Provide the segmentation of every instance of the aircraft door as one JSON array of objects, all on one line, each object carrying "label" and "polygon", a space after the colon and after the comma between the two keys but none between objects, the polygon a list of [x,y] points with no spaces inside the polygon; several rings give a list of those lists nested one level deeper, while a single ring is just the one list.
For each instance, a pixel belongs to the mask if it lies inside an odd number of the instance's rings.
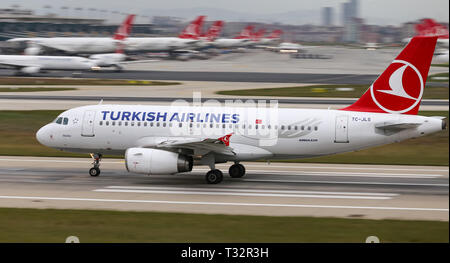
[{"label": "aircraft door", "polygon": [[347,143],[349,142],[348,137],[348,116],[342,115],[344,116],[336,116],[335,131],[335,138],[334,142],[337,143]]},{"label": "aircraft door", "polygon": [[95,115],[95,111],[87,110],[89,111],[85,111],[83,118],[82,129],[81,135],[84,136],[89,137],[93,137],[95,136],[94,131],[94,125]]}]

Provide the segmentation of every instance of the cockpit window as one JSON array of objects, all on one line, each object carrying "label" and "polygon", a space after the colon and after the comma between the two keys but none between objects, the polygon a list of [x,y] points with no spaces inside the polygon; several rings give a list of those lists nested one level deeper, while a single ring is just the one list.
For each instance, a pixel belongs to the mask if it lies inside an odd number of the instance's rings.
[{"label": "cockpit window", "polygon": [[61,124],[62,123],[62,119],[64,118],[60,117],[58,118],[57,118],[56,122],[57,124]]},{"label": "cockpit window", "polygon": [[67,125],[68,123],[68,118],[64,118],[63,121],[63,125]]}]

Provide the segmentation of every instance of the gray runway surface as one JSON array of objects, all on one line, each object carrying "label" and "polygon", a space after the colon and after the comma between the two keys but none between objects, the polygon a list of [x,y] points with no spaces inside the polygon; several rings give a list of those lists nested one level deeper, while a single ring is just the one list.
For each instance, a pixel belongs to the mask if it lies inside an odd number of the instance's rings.
[{"label": "gray runway surface", "polygon": [[90,159],[68,158],[0,157],[0,207],[60,208],[185,212],[200,213],[287,216],[321,216],[382,219],[386,218],[440,220],[449,221],[449,167],[320,164],[246,163],[247,175],[240,179],[232,179],[226,173],[229,165],[217,165],[225,174],[224,181],[218,185],[208,185],[203,181],[207,167],[196,168],[192,173],[175,175],[158,175],[146,176],[127,173],[122,160],[106,159],[101,162],[102,174],[97,178],[88,177],[87,171],[90,167]]},{"label": "gray runway surface", "polygon": [[[125,102],[173,102],[175,97],[138,97],[124,96],[120,97],[116,96],[75,96],[41,95],[0,95],[0,99],[19,100],[54,100],[59,101],[63,100],[82,101],[98,101],[102,100]],[[355,102],[358,99],[347,99],[325,98],[291,98],[281,99],[277,98],[278,103],[285,104],[311,104],[334,105],[349,105]],[[428,106],[448,106],[449,104],[448,100],[422,100],[421,105]],[[202,98],[202,102],[209,100],[216,100],[223,103],[228,100],[237,98],[216,98]],[[180,99],[188,102],[192,102],[194,98],[184,97],[178,97],[175,99]],[[270,97],[264,99],[270,100]]]},{"label": "gray runway surface", "polygon": [[[86,78],[121,79],[148,80],[161,80],[184,81],[209,81],[232,82],[242,82],[283,83],[313,83],[336,84],[367,84],[372,82],[376,79],[377,75],[357,74],[322,74],[288,73],[249,72],[229,72],[185,71],[161,71],[139,70],[126,70],[128,71],[118,72],[107,71],[101,72],[83,72],[79,77]],[[32,76],[37,77],[72,77],[72,72],[68,71],[51,71],[47,73],[39,73]],[[0,71],[0,76],[12,76],[15,71],[4,69]]]},{"label": "gray runway surface", "polygon": [[[102,72],[84,72],[79,76],[83,78],[118,79],[145,80],[159,80],[182,81],[203,81],[226,82],[244,82],[267,83],[300,83],[323,84],[371,84],[379,75],[361,74],[329,74],[307,73],[285,73],[263,72],[224,72],[190,71],[158,71],[136,70],[128,70],[121,72],[106,71]],[[33,77],[73,77],[72,72],[68,71],[49,71],[51,72],[34,74]],[[15,72],[11,70],[0,69],[0,76],[13,76]],[[442,86],[448,86],[448,83],[427,83],[427,85]]]}]

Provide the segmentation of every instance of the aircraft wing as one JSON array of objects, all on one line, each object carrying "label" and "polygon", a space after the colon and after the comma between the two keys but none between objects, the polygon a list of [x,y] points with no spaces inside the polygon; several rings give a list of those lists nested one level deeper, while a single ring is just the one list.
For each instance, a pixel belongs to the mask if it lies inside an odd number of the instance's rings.
[{"label": "aircraft wing", "polygon": [[140,63],[155,62],[160,61],[162,60],[154,59],[148,59],[146,60],[139,60],[123,61],[117,63],[120,64],[135,64]]},{"label": "aircraft wing", "polygon": [[141,142],[143,142],[142,147],[166,148],[185,149],[190,149],[196,151],[208,152],[212,152],[225,155],[235,155],[232,147],[230,147],[228,142],[231,135],[227,135],[220,138],[215,139],[207,138],[179,137],[155,138],[154,137],[141,139]]},{"label": "aircraft wing", "polygon": [[46,43],[38,42],[34,44],[36,44],[43,47],[52,49],[59,50],[69,53],[76,53],[76,51],[64,45],[60,45],[52,43]]},{"label": "aircraft wing", "polygon": [[29,63],[23,63],[11,61],[0,61],[0,65],[2,66],[6,66],[10,68],[17,68],[34,67],[38,67],[40,66]]}]

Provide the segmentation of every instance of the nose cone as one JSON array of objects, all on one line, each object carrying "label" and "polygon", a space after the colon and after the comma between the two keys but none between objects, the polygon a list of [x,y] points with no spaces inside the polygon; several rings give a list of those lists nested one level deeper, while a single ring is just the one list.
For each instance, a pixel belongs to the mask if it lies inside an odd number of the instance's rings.
[{"label": "nose cone", "polygon": [[50,138],[49,130],[48,125],[45,126],[41,128],[37,131],[36,136],[37,141],[43,145],[47,146]]}]

